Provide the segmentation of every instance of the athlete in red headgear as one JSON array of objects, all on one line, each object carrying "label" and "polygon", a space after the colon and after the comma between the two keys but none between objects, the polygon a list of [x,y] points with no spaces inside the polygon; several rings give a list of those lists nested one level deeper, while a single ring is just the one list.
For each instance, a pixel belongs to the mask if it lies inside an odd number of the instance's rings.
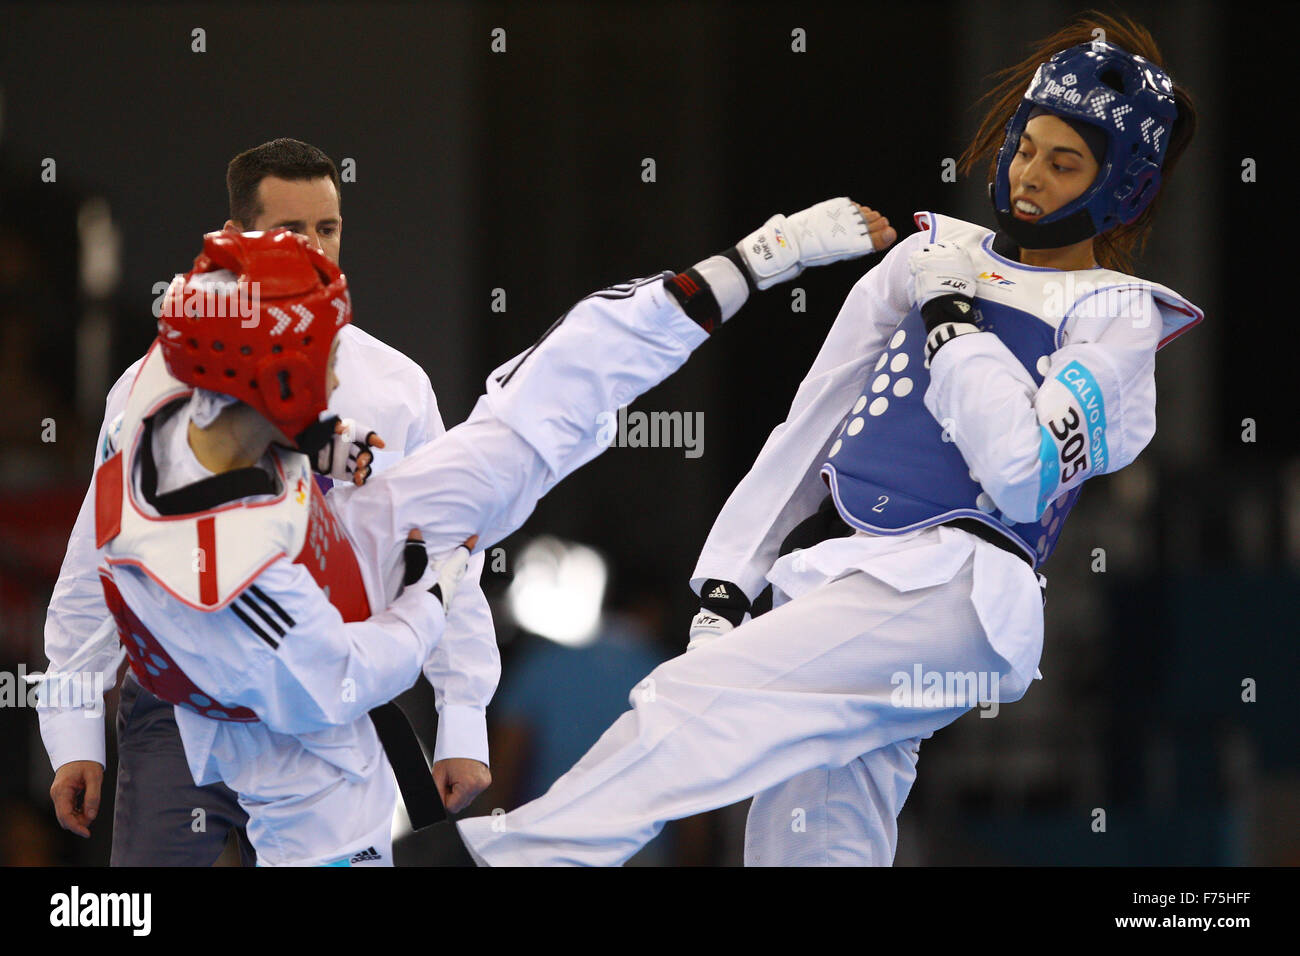
[{"label": "athlete in red headgear", "polygon": [[[159,326],[159,343],[170,372],[179,380],[236,398],[252,407],[281,431],[281,441],[290,444],[318,419],[329,400],[329,359],[339,330],[352,320],[352,308],[342,271],[319,250],[295,238],[288,230],[247,234],[230,231],[205,235],[201,254],[185,277],[168,289]],[[203,285],[202,276],[229,271],[243,300],[231,297],[220,283]],[[213,315],[207,302],[195,303],[200,298],[236,307],[229,316]]]},{"label": "athlete in red headgear", "polygon": [[[56,773],[50,792],[57,819],[69,831],[88,838],[91,825],[112,826],[112,865],[210,866],[234,843],[245,866],[256,861],[245,831],[246,817],[233,790],[219,782],[204,786],[194,784],[172,706],[144,690],[129,669],[121,683],[116,710],[116,784],[111,821],[97,820],[107,759],[104,694],[86,688],[113,688],[123,653],[98,579],[93,488],[78,514],[47,612],[44,638],[50,671],[73,675],[75,679],[42,685],[39,710],[42,737]],[[486,708],[499,680],[500,662],[491,612],[478,580],[483,554],[471,560],[439,646],[423,666],[438,717],[432,748],[432,779],[449,812],[461,810],[490,782]],[[428,375],[405,355],[351,323],[338,330],[337,365],[341,386],[331,395],[329,412],[370,426],[355,429],[361,441],[372,428],[390,439],[370,463],[366,449],[346,429],[323,447],[315,462],[322,490],[381,470],[447,431]],[[225,225],[243,232],[287,228],[304,236],[332,262],[340,262],[342,225],[337,168],[320,149],[297,140],[280,138],[241,152],[228,165],[229,220]],[[143,356],[122,373],[108,394],[96,449],[114,432]],[[206,426],[230,400],[206,389],[195,401],[194,419]],[[410,780],[429,782],[416,746],[410,754]],[[425,555],[418,543],[408,547],[414,573]],[[164,283],[155,302],[155,316],[160,315],[168,286]],[[394,712],[394,728],[405,722]]]},{"label": "athlete in red headgear", "polygon": [[[263,865],[382,865],[390,860],[388,836],[396,797],[367,711],[410,686],[435,644],[470,549],[478,551],[517,529],[549,487],[604,449],[597,439],[603,418],[667,376],[756,290],[793,277],[806,267],[864,254],[893,240],[886,221],[845,198],[771,220],[739,245],[680,274],[666,273],[595,293],[580,302],[530,350],[495,371],[469,420],[363,484],[336,488],[326,500],[316,488],[304,448],[334,384],[329,361],[334,339],[351,314],[345,281],[331,262],[290,232],[209,235],[193,270],[169,290],[157,341],[139,369],[120,426],[95,475],[96,526],[105,595],[136,676],[152,693],[173,704],[195,782],[226,781],[249,814],[248,833]],[[414,527],[440,562],[414,586],[402,589],[404,541]]]},{"label": "athlete in red headgear", "polygon": [[242,401],[277,429],[273,438],[294,448],[304,442],[316,451],[319,420],[328,403],[338,330],[351,321],[351,307],[345,279],[336,263],[286,229],[263,234],[227,230],[205,236],[204,248],[190,272],[172,283],[164,299],[158,343],[169,371],[179,380]]}]

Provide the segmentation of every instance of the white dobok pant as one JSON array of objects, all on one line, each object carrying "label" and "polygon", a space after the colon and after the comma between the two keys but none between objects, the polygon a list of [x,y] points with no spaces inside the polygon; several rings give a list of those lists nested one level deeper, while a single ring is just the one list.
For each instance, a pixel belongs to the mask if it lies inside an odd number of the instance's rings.
[{"label": "white dobok pant", "polygon": [[[890,865],[896,848],[896,819],[915,778],[919,743],[982,701],[1016,701],[1027,689],[1041,644],[1041,598],[1034,572],[1021,560],[963,531],[943,526],[892,538],[858,535],[825,543],[780,560],[769,576],[790,599],[727,634],[659,666],[629,694],[632,708],[615,722],[581,760],[541,797],[505,815],[467,819],[457,824],[472,853],[488,865],[620,865],[659,832],[664,822],[735,803],[755,794],[745,837],[747,865]],[[1018,618],[1028,647],[1012,649],[1004,636],[998,640],[1011,659],[1033,658],[1027,679],[991,644],[985,624],[996,616]]]}]

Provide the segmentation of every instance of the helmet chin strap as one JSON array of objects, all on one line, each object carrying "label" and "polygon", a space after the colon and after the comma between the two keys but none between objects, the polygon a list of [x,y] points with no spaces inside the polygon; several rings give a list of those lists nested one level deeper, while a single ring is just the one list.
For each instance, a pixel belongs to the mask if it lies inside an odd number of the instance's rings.
[{"label": "helmet chin strap", "polygon": [[1067,247],[1096,236],[1098,232],[1087,209],[1082,208],[1064,219],[1050,223],[1033,223],[1018,219],[1010,212],[997,208],[995,183],[988,183],[988,194],[1000,229],[1013,239],[1021,248],[1035,250]]}]

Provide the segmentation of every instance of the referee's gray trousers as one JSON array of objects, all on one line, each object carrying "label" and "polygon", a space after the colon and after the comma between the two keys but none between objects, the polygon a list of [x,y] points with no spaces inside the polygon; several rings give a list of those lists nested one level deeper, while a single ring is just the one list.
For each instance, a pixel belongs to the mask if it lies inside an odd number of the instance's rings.
[{"label": "referee's gray trousers", "polygon": [[242,866],[255,866],[255,853],[245,834],[247,819],[234,791],[221,782],[199,788],[192,779],[172,706],[143,688],[128,670],[121,687],[117,716],[118,764],[111,855],[111,866],[212,866],[223,852],[232,830],[236,833]]}]

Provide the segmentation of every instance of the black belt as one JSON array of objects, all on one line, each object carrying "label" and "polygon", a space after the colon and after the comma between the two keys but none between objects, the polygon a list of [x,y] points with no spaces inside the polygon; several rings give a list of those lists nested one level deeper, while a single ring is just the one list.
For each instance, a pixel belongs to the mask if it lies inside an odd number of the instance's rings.
[{"label": "black belt", "polygon": [[954,527],[968,532],[1018,557],[1029,565],[1032,570],[1034,563],[1023,550],[1012,543],[1006,536],[995,531],[983,523],[971,518],[958,518],[942,523],[948,526]]},{"label": "black belt", "polygon": [[[838,511],[831,495],[827,495],[814,514],[800,523],[789,533],[780,546],[779,553],[782,557],[796,549],[806,549],[831,538],[846,537],[855,534],[855,529],[846,523]],[[970,533],[1020,558],[1033,569],[1034,563],[1025,552],[1004,536],[983,523],[971,518],[957,518],[943,523]],[[752,603],[751,616],[756,617],[771,609],[772,591],[769,584]]]},{"label": "black belt", "polygon": [[387,702],[368,712],[397,780],[400,791],[413,831],[446,819],[446,812],[423,754],[418,738],[407,717],[395,702]]},{"label": "black belt", "polygon": [[[407,716],[393,700],[368,712],[394,773],[413,831],[447,819],[446,812],[423,754],[419,740]],[[408,540],[404,546],[404,570],[403,587],[412,585],[420,579],[427,565],[427,553],[421,540]]]},{"label": "black belt", "polygon": [[[831,495],[827,495],[816,513],[796,526],[783,541],[779,552],[782,557],[797,548],[808,548],[832,537],[846,537],[854,534],[854,529],[844,521],[835,505]],[[1005,535],[996,531],[984,523],[971,518],[961,517],[942,523],[966,531],[1020,558],[1033,568],[1034,564],[1031,558]]]}]

